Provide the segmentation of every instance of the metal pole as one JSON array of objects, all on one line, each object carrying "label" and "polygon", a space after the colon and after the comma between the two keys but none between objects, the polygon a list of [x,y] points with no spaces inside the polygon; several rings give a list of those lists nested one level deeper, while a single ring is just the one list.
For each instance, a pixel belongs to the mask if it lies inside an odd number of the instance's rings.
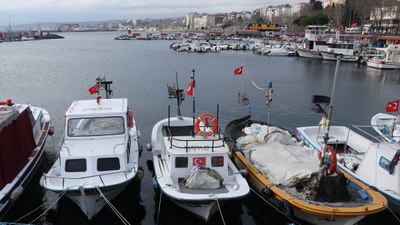
[{"label": "metal pole", "polygon": [[181,102],[179,88],[178,79],[178,75],[176,71],[176,79],[177,85],[176,89],[177,101],[177,117],[179,120],[182,116],[181,115],[181,111],[180,106]]},{"label": "metal pole", "polygon": [[[340,60],[341,56],[337,56],[337,59],[335,71],[333,84],[330,103],[328,107],[328,117],[326,121],[325,126],[324,142],[322,150],[322,156],[320,162],[320,167],[323,165],[326,154],[326,151],[328,144],[329,137],[330,123],[332,117],[333,109],[333,104],[335,96],[336,81],[337,79],[338,71],[340,64]],[[326,168],[323,168],[324,172]]]},{"label": "metal pole", "polygon": [[196,91],[195,85],[196,87],[195,82],[195,71],[193,68],[192,72],[192,76],[191,76],[193,83],[193,99],[192,97],[193,101],[193,127],[195,123],[195,89]]}]

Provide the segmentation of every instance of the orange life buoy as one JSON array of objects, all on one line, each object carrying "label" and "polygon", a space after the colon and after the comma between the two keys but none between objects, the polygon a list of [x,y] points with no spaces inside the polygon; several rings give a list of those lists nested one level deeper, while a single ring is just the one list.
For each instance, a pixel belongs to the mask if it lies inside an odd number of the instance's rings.
[{"label": "orange life buoy", "polygon": [[133,113],[131,108],[129,108],[128,111],[128,122],[130,127],[132,128],[134,126]]},{"label": "orange life buoy", "polygon": [[[204,120],[204,124],[205,130],[209,129],[206,131],[206,135],[209,136],[213,135],[217,130],[218,128],[218,122],[216,118],[210,114],[202,114],[196,119],[195,124],[195,132],[201,136],[205,135],[204,134],[203,130],[200,129],[200,122]],[[211,128],[209,125],[208,120],[211,120],[213,125],[212,126]]]},{"label": "orange life buoy", "polygon": [[7,105],[7,102],[0,102],[0,105]]},{"label": "orange life buoy", "polygon": [[[328,146],[326,150],[326,151],[329,156],[329,162],[327,163],[329,166],[327,172],[329,175],[334,173],[336,171],[337,161],[336,153],[331,146]],[[321,159],[322,155],[321,157],[322,152],[318,152],[318,158]]]}]

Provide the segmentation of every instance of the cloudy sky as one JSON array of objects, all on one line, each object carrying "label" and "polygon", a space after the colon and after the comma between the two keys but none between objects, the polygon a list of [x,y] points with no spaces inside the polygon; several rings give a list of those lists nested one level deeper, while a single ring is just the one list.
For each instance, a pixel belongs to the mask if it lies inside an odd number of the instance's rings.
[{"label": "cloudy sky", "polygon": [[94,21],[117,19],[129,19],[162,18],[183,16],[191,12],[204,12],[211,13],[250,10],[263,7],[270,5],[289,4],[301,2],[309,2],[309,0],[0,0],[0,26],[8,25],[9,21],[13,25],[50,22],[71,22]]}]

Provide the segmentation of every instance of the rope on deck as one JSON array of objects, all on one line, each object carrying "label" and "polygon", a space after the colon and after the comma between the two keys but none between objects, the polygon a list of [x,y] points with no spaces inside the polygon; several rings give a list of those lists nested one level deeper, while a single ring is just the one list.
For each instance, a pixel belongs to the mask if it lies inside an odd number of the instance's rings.
[{"label": "rope on deck", "polygon": [[226,225],[222,212],[219,202],[218,198],[216,198],[216,202],[217,202],[218,209],[220,213],[223,224],[224,225]]},{"label": "rope on deck", "polygon": [[112,210],[123,223],[123,224],[128,225],[130,225],[129,221],[123,217],[123,215],[118,211],[116,207],[112,205],[111,201],[106,198],[106,197],[102,192],[98,186],[96,186],[96,188],[100,194],[101,198],[102,197]]}]

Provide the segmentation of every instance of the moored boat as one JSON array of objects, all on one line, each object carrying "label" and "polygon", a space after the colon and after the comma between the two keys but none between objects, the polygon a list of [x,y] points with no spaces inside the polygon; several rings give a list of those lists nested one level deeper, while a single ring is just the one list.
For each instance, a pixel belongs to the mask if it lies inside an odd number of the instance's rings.
[{"label": "moored boat", "polygon": [[298,55],[301,57],[322,59],[322,54],[321,56],[320,51],[326,51],[327,47],[326,38],[326,32],[328,28],[328,27],[324,26],[314,25],[309,25],[305,31],[305,36],[302,43],[301,47],[296,49]]},{"label": "moored boat", "polygon": [[[48,172],[41,177],[41,184],[44,189],[67,197],[77,204],[90,220],[100,212],[102,208],[122,192],[135,177],[140,178],[139,157],[140,149],[138,140],[140,135],[133,118],[132,111],[126,98],[109,98],[113,91],[109,89],[112,81],[98,78],[97,84],[88,90],[92,93],[97,93],[96,99],[74,101],[65,113],[65,133],[60,142],[61,149],[58,158]],[[105,88],[106,98],[102,100],[99,90]]]},{"label": "moored boat", "polygon": [[[216,118],[209,114],[202,114],[196,119],[188,117],[182,117],[180,114],[180,104],[183,99],[183,90],[175,87],[169,87],[170,98],[178,98],[178,117],[171,117],[169,112],[167,118],[162,120],[155,124],[152,130],[151,141],[154,169],[155,174],[154,178],[163,195],[165,195],[178,205],[183,208],[191,212],[206,221],[218,210],[226,203],[231,200],[236,200],[245,197],[249,192],[249,187],[246,181],[236,168],[228,155],[229,151],[223,140]],[[194,70],[193,72],[193,81],[189,86],[187,94],[194,96]]]},{"label": "moored boat", "polygon": [[394,45],[396,44],[390,44],[385,48],[376,48],[378,56],[374,57],[371,58],[367,60],[367,66],[370,67],[380,69],[400,69],[400,44]]},{"label": "moored boat", "polygon": [[45,109],[25,104],[14,104],[11,99],[4,102],[0,102],[0,178],[0,218],[2,218],[10,208],[21,196],[26,188],[31,184],[32,178],[36,173],[43,172],[38,170],[43,160],[45,153],[45,146],[48,135],[54,133],[54,128],[51,126],[50,115]]},{"label": "moored boat", "polygon": [[373,128],[377,133],[382,138],[386,141],[392,143],[398,143],[400,140],[400,121],[398,117],[398,116],[388,114],[384,113],[379,113],[375,115],[374,115],[371,120],[371,124]]},{"label": "moored boat", "polygon": [[230,146],[235,164],[241,169],[247,170],[247,180],[254,191],[265,200],[276,207],[282,212],[293,219],[298,219],[314,224],[354,224],[368,215],[380,212],[386,208],[387,203],[384,196],[372,190],[361,182],[351,177],[348,173],[335,169],[333,162],[327,166],[327,174],[320,175],[319,161],[316,152],[311,148],[304,146],[288,131],[280,127],[269,125],[265,122],[252,120],[250,116],[245,117],[229,122],[225,129],[226,141]]},{"label": "moored boat", "polygon": [[358,53],[357,55],[354,49],[354,43],[353,43],[338,41],[335,38],[334,41],[331,41],[327,43],[327,49],[324,51],[320,51],[321,54],[324,60],[332,60],[336,61],[337,57],[341,57],[341,61],[348,62],[355,62],[358,58]]}]

